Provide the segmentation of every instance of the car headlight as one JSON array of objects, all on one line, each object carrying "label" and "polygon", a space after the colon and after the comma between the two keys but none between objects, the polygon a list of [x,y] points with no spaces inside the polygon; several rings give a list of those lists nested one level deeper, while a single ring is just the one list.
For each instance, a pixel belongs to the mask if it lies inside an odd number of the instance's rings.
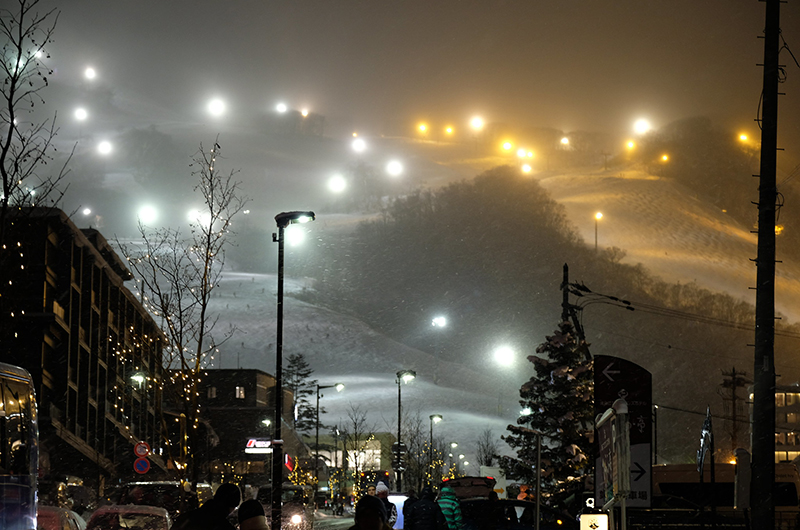
[{"label": "car headlight", "polygon": [[297,514],[291,515],[290,522],[293,524],[297,525],[301,524],[303,519],[301,515]]}]

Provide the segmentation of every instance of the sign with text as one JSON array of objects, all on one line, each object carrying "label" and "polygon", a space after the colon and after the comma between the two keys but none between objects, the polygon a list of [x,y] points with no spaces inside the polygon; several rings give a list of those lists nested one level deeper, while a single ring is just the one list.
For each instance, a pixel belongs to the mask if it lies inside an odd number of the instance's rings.
[{"label": "sign with text", "polygon": [[[624,399],[628,406],[628,414],[630,446],[630,488],[626,504],[630,507],[650,507],[652,493],[651,480],[652,408],[652,376],[650,372],[635,363],[616,357],[599,355],[594,357],[594,366],[595,416],[600,415],[612,406],[617,399]],[[601,484],[604,484],[601,442],[601,433],[597,432],[595,438],[596,469],[595,486],[595,497],[598,504],[603,506],[606,492],[601,490]]]},{"label": "sign with text", "polygon": [[251,438],[247,441],[245,449],[245,453],[252,454],[267,454],[272,453],[272,442],[269,440],[255,438]]}]

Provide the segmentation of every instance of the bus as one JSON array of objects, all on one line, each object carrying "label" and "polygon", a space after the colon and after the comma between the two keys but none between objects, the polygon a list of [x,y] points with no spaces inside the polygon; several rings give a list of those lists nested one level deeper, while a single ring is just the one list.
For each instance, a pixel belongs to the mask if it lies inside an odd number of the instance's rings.
[{"label": "bus", "polygon": [[376,486],[378,482],[383,482],[389,489],[391,491],[394,485],[389,471],[381,470],[368,470],[359,472],[357,484],[357,489],[360,495],[365,495],[369,486]]},{"label": "bus", "polygon": [[0,528],[7,530],[31,530],[37,528],[38,420],[34,387],[30,374],[24,369],[0,362]]}]

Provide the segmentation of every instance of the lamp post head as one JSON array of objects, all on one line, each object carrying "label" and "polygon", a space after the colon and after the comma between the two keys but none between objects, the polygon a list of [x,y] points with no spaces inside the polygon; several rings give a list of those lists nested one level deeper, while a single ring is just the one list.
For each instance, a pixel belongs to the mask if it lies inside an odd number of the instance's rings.
[{"label": "lamp post head", "polygon": [[451,442],[450,445],[451,448],[455,448],[458,447],[458,443],[456,442]]},{"label": "lamp post head", "polygon": [[442,328],[446,327],[447,323],[447,321],[446,317],[442,316],[437,316],[432,319],[432,326]]},{"label": "lamp post head", "polygon": [[412,370],[402,370],[397,372],[398,385],[401,381],[407,384],[416,378],[416,372]]},{"label": "lamp post head", "polygon": [[279,228],[286,228],[289,224],[306,223],[315,220],[315,213],[312,211],[292,211],[290,212],[283,212],[275,216],[275,220]]},{"label": "lamp post head", "polygon": [[434,415],[430,415],[430,419],[434,424],[438,423],[443,420],[443,419],[442,415],[438,414],[432,414]]},{"label": "lamp post head", "polygon": [[338,383],[334,385],[334,389],[335,388],[337,392],[341,392],[345,387],[346,386],[342,383]]}]

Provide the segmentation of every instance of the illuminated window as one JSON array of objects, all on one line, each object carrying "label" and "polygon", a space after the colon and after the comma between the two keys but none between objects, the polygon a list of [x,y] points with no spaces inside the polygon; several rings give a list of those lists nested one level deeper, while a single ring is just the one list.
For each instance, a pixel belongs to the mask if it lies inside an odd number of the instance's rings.
[{"label": "illuminated window", "polygon": [[246,388],[237,386],[235,389],[235,397],[238,399],[244,399],[245,397],[245,389]]},{"label": "illuminated window", "polygon": [[789,406],[793,405],[798,402],[797,399],[797,394],[793,393],[788,393],[784,396],[786,396],[786,405]]},{"label": "illuminated window", "polygon": [[211,386],[213,387],[209,387],[207,392],[207,396],[210,400],[217,397],[217,391],[216,387]]},{"label": "illuminated window", "polygon": [[776,406],[781,407],[785,406],[785,394],[781,393],[777,393],[775,398],[776,400]]},{"label": "illuminated window", "polygon": [[787,423],[796,423],[798,420],[797,416],[799,416],[795,413],[789,413],[786,415],[786,419]]}]

